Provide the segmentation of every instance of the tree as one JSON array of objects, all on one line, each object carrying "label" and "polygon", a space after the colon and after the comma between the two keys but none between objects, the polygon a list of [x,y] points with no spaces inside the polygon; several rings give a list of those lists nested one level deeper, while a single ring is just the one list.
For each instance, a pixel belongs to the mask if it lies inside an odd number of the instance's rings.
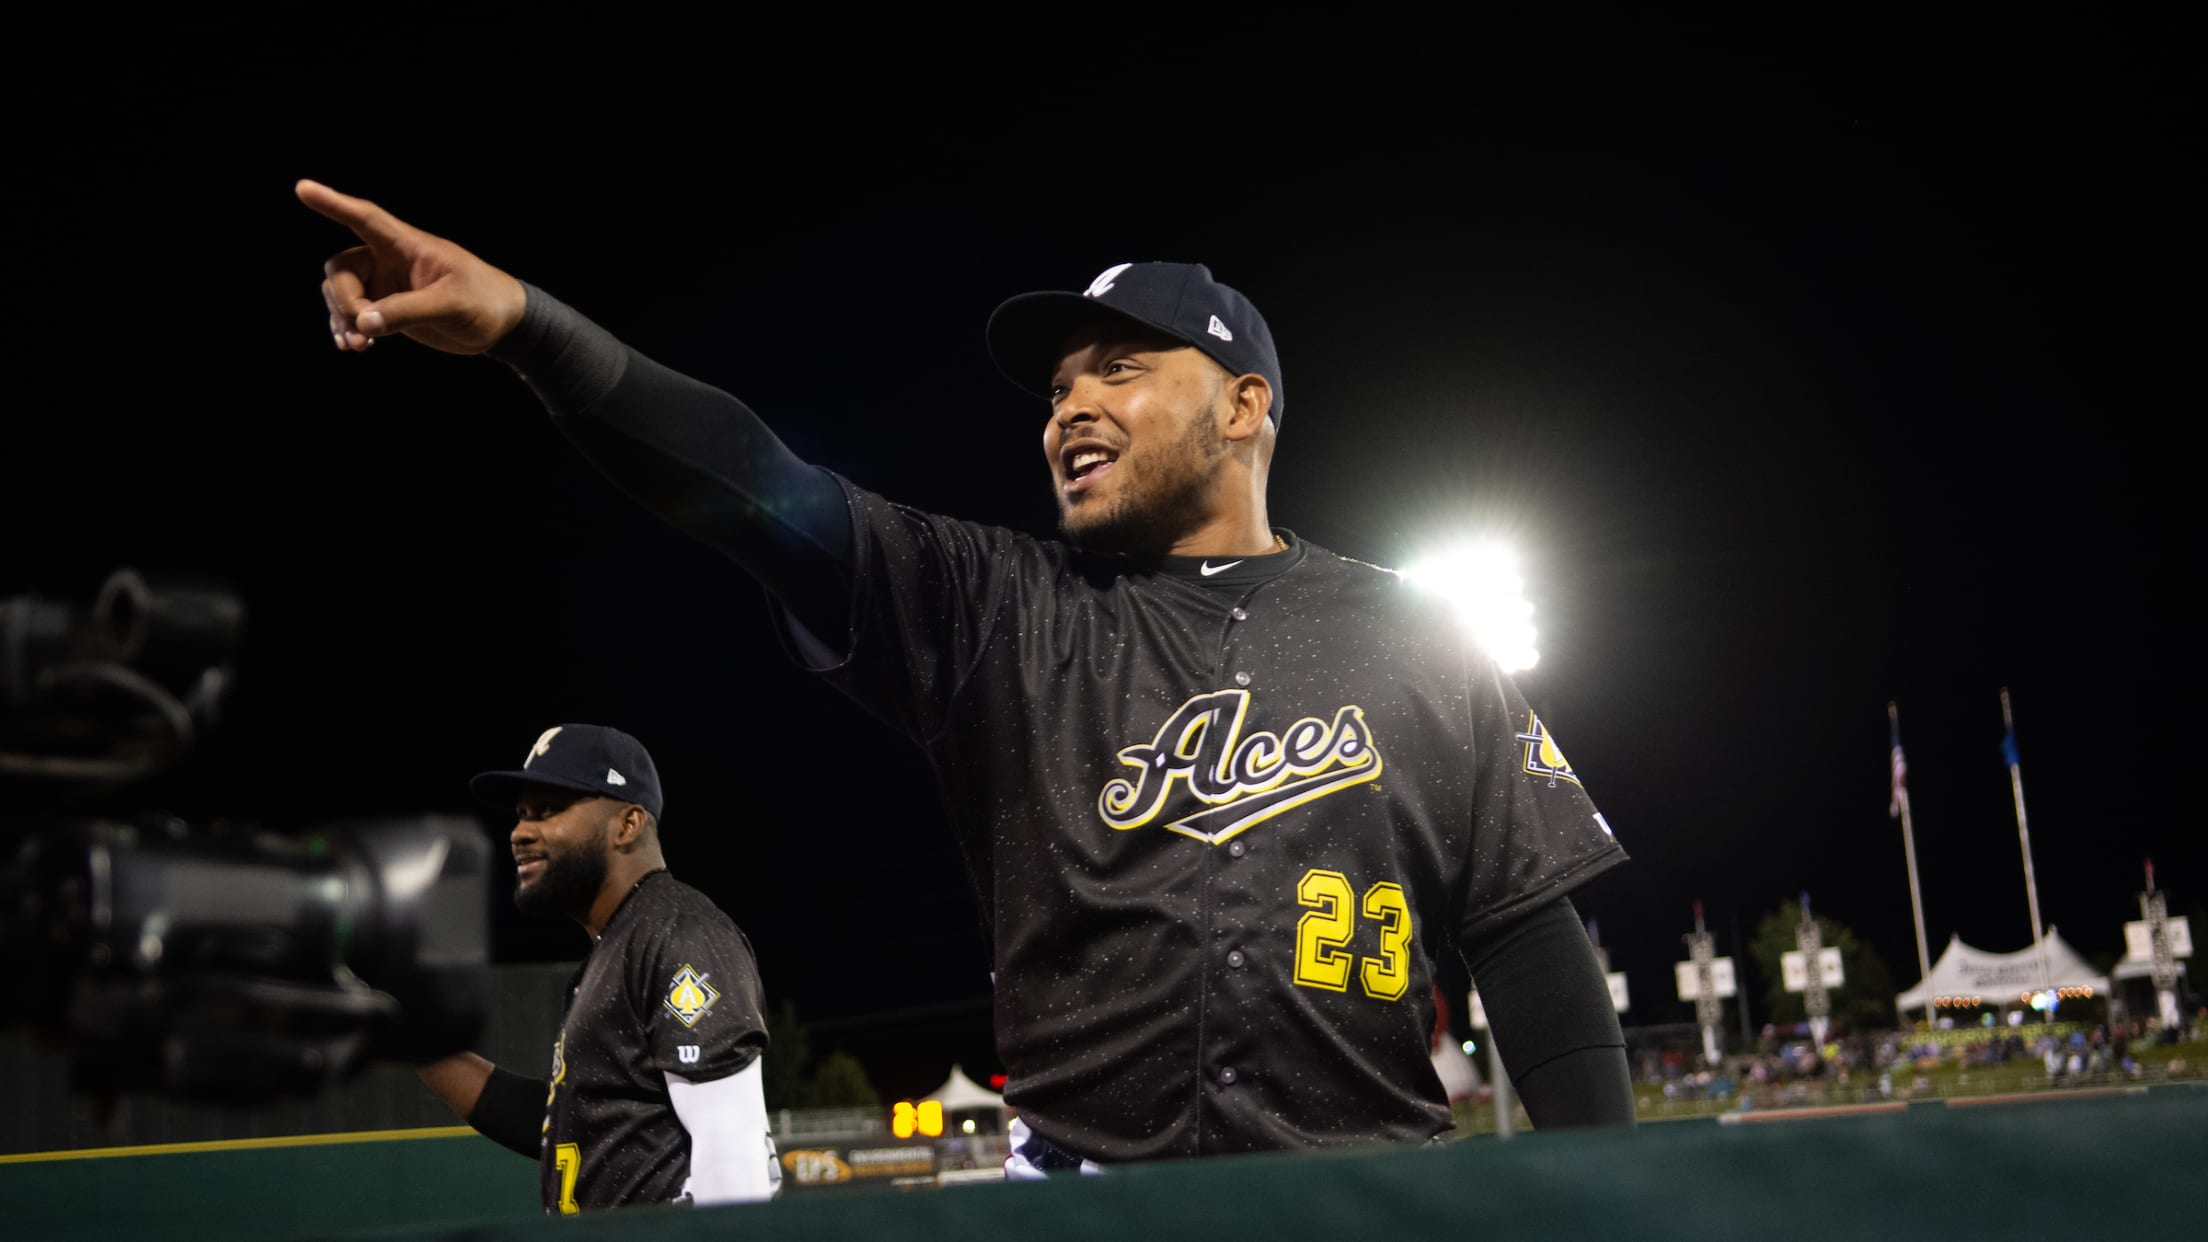
[{"label": "tree", "polygon": [[766,1106],[772,1111],[810,1107],[806,1099],[809,1069],[812,1058],[809,1035],[792,1002],[785,999],[770,1006],[767,1022],[770,1044],[762,1070],[763,1088]]},{"label": "tree", "polygon": [[839,1049],[823,1060],[811,1079],[812,1106],[820,1108],[875,1107],[883,1103],[880,1095],[872,1085],[863,1066],[856,1058]]},{"label": "tree", "polygon": [[762,1070],[765,1101],[769,1110],[877,1106],[882,1102],[860,1061],[840,1049],[816,1060],[810,1032],[798,1015],[794,1003],[785,999],[769,1007],[768,1026],[771,1044]]},{"label": "tree", "polygon": [[[1829,991],[1831,1019],[1854,1030],[1891,1028],[1895,1023],[1894,987],[1884,961],[1850,929],[1832,918],[1816,915],[1824,947],[1840,949],[1845,980],[1839,988]],[[1796,951],[1796,929],[1802,918],[1799,904],[1789,903],[1760,920],[1747,946],[1765,985],[1766,1011],[1773,1023],[1790,1024],[1806,1020],[1802,993],[1785,990],[1781,954]]]}]

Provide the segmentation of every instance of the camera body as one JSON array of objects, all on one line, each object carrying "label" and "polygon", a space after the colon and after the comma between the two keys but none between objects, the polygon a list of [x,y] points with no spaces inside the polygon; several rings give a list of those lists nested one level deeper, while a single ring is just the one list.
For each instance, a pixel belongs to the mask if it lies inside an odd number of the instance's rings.
[{"label": "camera body", "polygon": [[472,818],[431,816],[322,825],[286,834],[232,827],[196,829],[164,811],[115,812],[137,783],[177,764],[219,716],[244,615],[235,598],[206,588],[158,588],[131,570],[112,575],[89,610],[25,596],[0,602],[0,792],[36,811],[0,810],[0,842],[14,854],[0,883],[0,949],[22,972],[18,987],[0,991],[0,1023],[29,1025],[69,1052],[75,1089],[105,1096],[133,1092],[239,1105],[313,1093],[377,1060],[423,1062],[470,1046],[481,1030],[489,987],[490,840]]}]

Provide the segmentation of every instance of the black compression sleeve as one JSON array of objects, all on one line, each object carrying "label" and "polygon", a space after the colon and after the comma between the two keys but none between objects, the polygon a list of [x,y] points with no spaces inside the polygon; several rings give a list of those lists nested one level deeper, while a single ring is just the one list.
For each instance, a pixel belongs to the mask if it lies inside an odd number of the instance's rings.
[{"label": "black compression sleeve", "polygon": [[1462,946],[1503,1062],[1536,1128],[1634,1124],[1635,1109],[1622,1032],[1592,946],[1568,898],[1561,898]]},{"label": "black compression sleeve", "polygon": [[1562,1055],[1512,1081],[1537,1127],[1548,1129],[1636,1125],[1636,1115],[1629,1068],[1623,1045],[1582,1048]]},{"label": "black compression sleeve", "polygon": [[527,307],[522,323],[490,352],[516,370],[544,403],[560,430],[618,487],[668,523],[730,556],[766,586],[813,634],[837,643],[848,631],[852,527],[842,489],[828,473],[796,458],[743,401],[669,369],[622,344],[608,332],[536,287],[526,285]]},{"label": "black compression sleeve", "polygon": [[509,1149],[532,1159],[540,1157],[549,1081],[528,1078],[494,1066],[468,1118],[468,1123],[480,1133]]}]

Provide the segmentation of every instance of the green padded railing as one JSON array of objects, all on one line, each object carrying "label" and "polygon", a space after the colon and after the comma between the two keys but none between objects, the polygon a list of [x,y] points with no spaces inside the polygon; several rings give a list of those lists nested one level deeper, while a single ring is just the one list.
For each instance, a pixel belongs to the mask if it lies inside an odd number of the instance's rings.
[{"label": "green padded railing", "polygon": [[0,1165],[0,1198],[9,1238],[494,1240],[957,1239],[981,1242],[1162,1242],[1167,1239],[1363,1242],[1388,1240],[1541,1238],[1543,1242],[1742,1238],[1924,1240],[2058,1232],[2070,1236],[2196,1237],[2202,1170],[2208,1168],[2208,1088],[2172,1086],[1953,1106],[1934,1102],[1874,1113],[1795,1119],[1766,1114],[1755,1124],[1663,1123],[1631,1131],[1532,1133],[1418,1149],[1243,1157],[1120,1168],[1102,1177],[799,1194],[774,1203],[706,1209],[634,1208],[557,1222],[535,1216],[535,1166],[479,1138],[449,1130],[212,1145],[218,1149],[6,1158]]}]

